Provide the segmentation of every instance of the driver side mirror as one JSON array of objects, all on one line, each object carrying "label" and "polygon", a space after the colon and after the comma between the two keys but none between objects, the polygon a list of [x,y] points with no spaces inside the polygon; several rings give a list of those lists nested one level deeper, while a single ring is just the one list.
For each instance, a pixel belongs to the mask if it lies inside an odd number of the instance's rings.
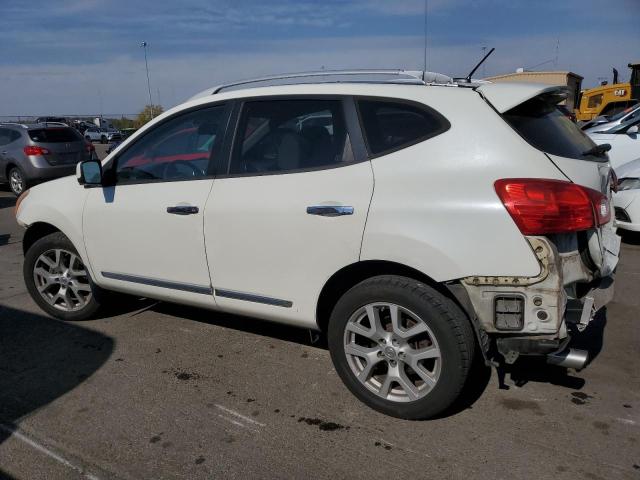
[{"label": "driver side mirror", "polygon": [[103,175],[101,162],[94,160],[87,160],[89,161],[84,161],[78,164],[76,168],[76,174],[78,181],[78,183],[85,186],[85,188],[92,186],[98,186],[102,185]]},{"label": "driver side mirror", "polygon": [[639,133],[639,129],[638,125],[634,125],[630,127],[629,127],[626,132],[629,135],[636,135]]}]

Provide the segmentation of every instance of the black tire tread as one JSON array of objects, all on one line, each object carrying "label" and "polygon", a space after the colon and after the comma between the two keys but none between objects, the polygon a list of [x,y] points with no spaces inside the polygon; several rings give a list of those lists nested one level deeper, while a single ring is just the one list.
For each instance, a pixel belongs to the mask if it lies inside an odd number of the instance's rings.
[{"label": "black tire tread", "polygon": [[55,232],[41,238],[34,242],[25,254],[23,269],[24,280],[28,291],[32,298],[45,312],[54,317],[66,321],[80,321],[92,318],[101,307],[100,298],[104,295],[103,290],[92,282],[89,277],[92,290],[92,298],[89,305],[85,309],[75,312],[65,312],[55,309],[46,303],[41,297],[32,279],[32,271],[36,256],[38,252],[51,247],[45,247],[46,244],[63,246],[78,254],[77,250],[68,237],[61,232]]},{"label": "black tire tread", "polygon": [[[458,381],[452,393],[452,404],[462,392],[475,357],[475,335],[469,319],[459,306],[452,300],[432,287],[412,278],[395,275],[382,275],[367,279],[356,285],[346,292],[343,298],[356,289],[364,289],[384,287],[396,289],[407,292],[417,300],[424,303],[427,307],[435,311],[441,318],[445,320],[454,337],[461,356],[461,373],[458,377]],[[401,414],[397,415],[391,411],[390,415],[411,419],[430,418],[447,409],[443,408],[438,412],[428,414],[424,416],[408,416]],[[340,299],[336,305],[340,303]]]}]

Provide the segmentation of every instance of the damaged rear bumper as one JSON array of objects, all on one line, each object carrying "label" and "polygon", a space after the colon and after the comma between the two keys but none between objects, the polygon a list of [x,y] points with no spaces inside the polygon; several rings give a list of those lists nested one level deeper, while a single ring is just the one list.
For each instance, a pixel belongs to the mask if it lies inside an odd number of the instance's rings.
[{"label": "damaged rear bumper", "polygon": [[[542,268],[537,277],[491,277],[475,276],[462,279],[461,284],[465,289],[478,321],[478,326],[494,340],[495,349],[504,359],[505,363],[513,363],[521,355],[545,355],[550,363],[580,369],[587,363],[587,352],[568,349],[569,330],[574,328],[581,332],[594,317],[595,313],[613,298],[614,274],[595,279],[593,271],[581,261],[579,253],[562,245],[563,252],[559,253],[555,243],[546,237],[527,237]],[[580,297],[576,293],[576,284],[580,284]],[[614,251],[616,262],[618,252]]]}]

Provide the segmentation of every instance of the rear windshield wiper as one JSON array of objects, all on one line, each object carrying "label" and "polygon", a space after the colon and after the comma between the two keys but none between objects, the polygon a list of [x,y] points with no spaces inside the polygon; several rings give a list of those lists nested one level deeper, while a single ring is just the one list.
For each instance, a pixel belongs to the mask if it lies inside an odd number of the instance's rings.
[{"label": "rear windshield wiper", "polygon": [[590,149],[582,153],[583,156],[590,156],[588,155],[598,156],[602,157],[603,156],[609,151],[612,149],[611,145],[607,143],[607,144],[596,145]]}]

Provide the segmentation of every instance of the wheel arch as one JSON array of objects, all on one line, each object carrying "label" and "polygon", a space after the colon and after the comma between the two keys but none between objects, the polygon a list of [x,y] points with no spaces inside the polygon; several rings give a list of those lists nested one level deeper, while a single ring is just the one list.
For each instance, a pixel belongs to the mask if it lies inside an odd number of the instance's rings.
[{"label": "wheel arch", "polygon": [[28,227],[23,237],[23,254],[25,254],[35,242],[44,237],[52,233],[59,232],[64,233],[60,229],[53,225],[49,223],[45,222],[36,222]]},{"label": "wheel arch", "polygon": [[19,168],[15,161],[8,161],[5,167],[5,172],[4,170],[5,177],[8,181],[9,177],[9,173],[12,168],[17,167]]},{"label": "wheel arch", "polygon": [[319,329],[326,333],[330,316],[334,306],[340,297],[355,285],[369,278],[380,275],[400,275],[419,281],[431,287],[455,303],[464,313],[471,324],[482,353],[487,351],[488,345],[486,334],[480,326],[466,291],[458,281],[444,283],[438,282],[423,272],[403,264],[390,261],[378,260],[366,260],[345,266],[330,277],[321,290],[316,307],[316,321]]}]

